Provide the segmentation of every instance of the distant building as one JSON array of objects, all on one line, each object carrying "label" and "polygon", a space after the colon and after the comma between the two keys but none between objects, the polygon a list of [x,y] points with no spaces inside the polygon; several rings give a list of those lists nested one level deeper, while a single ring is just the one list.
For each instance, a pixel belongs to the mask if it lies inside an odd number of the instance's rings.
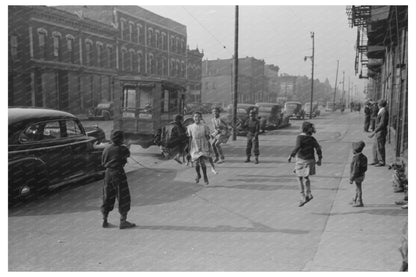
[{"label": "distant building", "polygon": [[266,85],[265,89],[267,92],[267,98],[266,102],[277,102],[277,98],[280,90],[279,79],[279,72],[280,68],[278,66],[272,65],[265,65],[265,71]]},{"label": "distant building", "polygon": [[[76,113],[85,113],[92,107],[104,100],[111,101],[113,97],[113,78],[120,76],[140,76],[168,80],[193,90],[198,86],[196,76],[200,75],[202,56],[196,59],[197,54],[187,49],[187,37],[186,26],[167,18],[162,17],[138,6],[57,6],[53,7],[35,6],[9,6],[9,105],[18,105],[48,107]],[[192,78],[188,85],[188,76]],[[194,69],[200,73],[193,73]],[[188,55],[192,61],[187,60]]]},{"label": "distant building", "polygon": [[296,87],[297,76],[293,76],[285,74],[282,74],[279,78],[279,90],[278,97],[283,97],[288,100],[299,100],[294,98],[295,97]]},{"label": "distant building", "polygon": [[186,92],[187,90],[186,101],[188,103],[201,103],[201,89],[202,67],[202,59],[204,54],[197,49],[191,50],[187,49],[187,83]]},{"label": "distant building", "polygon": [[[206,60],[202,62],[202,102],[214,103],[222,103],[224,106],[232,104],[234,89],[233,69],[234,61],[233,59]],[[258,60],[252,57],[239,58],[238,79],[238,103],[249,103],[264,102],[268,98],[266,89],[265,64],[263,60]]]}]

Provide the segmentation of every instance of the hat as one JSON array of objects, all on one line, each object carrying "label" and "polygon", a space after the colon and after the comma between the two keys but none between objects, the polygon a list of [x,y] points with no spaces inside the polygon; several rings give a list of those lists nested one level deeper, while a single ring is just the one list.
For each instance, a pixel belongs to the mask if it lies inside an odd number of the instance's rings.
[{"label": "hat", "polygon": [[354,142],[352,143],[352,147],[354,151],[354,152],[359,153],[362,151],[365,146],[365,143],[362,141],[357,141],[359,142]]},{"label": "hat", "polygon": [[124,132],[122,131],[116,130],[118,131],[114,131],[111,135],[111,141],[116,144],[121,144],[123,142],[124,138]]},{"label": "hat", "polygon": [[379,106],[384,107],[386,106],[387,102],[386,100],[382,99],[380,100],[379,101]]}]

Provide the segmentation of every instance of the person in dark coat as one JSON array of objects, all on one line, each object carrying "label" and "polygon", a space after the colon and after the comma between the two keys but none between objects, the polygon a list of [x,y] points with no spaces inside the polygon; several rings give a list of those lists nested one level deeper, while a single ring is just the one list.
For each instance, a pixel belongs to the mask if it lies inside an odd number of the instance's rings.
[{"label": "person in dark coat", "polygon": [[247,157],[245,161],[246,163],[250,162],[250,158],[252,153],[252,149],[255,156],[255,164],[256,164],[260,163],[258,158],[260,153],[259,150],[259,141],[258,137],[260,130],[260,123],[256,116],[256,112],[253,108],[249,112],[249,118],[244,122],[242,126],[243,128],[247,128],[247,136],[246,155]]},{"label": "person in dark coat", "polygon": [[370,127],[373,132],[375,129],[375,125],[377,117],[377,116],[379,109],[377,102],[374,102],[372,106],[371,107]]},{"label": "person in dark coat", "polygon": [[118,208],[120,215],[120,222],[119,229],[133,228],[135,224],[127,221],[127,214],[130,210],[131,198],[124,167],[127,162],[127,158],[130,156],[130,152],[127,146],[123,145],[124,137],[124,133],[121,131],[114,131],[111,136],[111,143],[104,148],[102,155],[102,164],[105,169],[106,167],[103,192],[103,200],[101,208],[103,219],[102,227],[105,228],[109,227],[108,218],[109,212],[113,210],[116,198],[118,201]]},{"label": "person in dark coat", "polygon": [[[305,121],[302,125],[302,133],[296,137],[296,145],[294,149],[288,158],[288,162],[291,162],[292,157],[296,157],[295,172],[298,178],[299,183],[301,192],[301,199],[299,205],[300,207],[308,202],[313,199],[311,192],[311,185],[309,175],[315,175],[315,164],[321,167],[322,157],[322,152],[321,147],[317,141],[312,135],[316,132],[313,124],[309,122]],[[318,157],[318,161],[315,161],[315,150]],[[305,191],[305,185],[306,187],[306,194]]]},{"label": "person in dark coat", "polygon": [[369,132],[369,128],[371,115],[371,110],[369,102],[368,101],[365,105],[364,110],[364,130],[365,132]]},{"label": "person in dark coat", "polygon": [[375,140],[373,146],[373,162],[370,164],[378,167],[385,166],[386,162],[385,151],[385,147],[387,134],[389,115],[388,111],[386,107],[387,103],[386,100],[380,100],[379,103],[380,110],[378,112],[375,129],[373,133],[369,137],[375,136]]},{"label": "person in dark coat", "polygon": [[352,143],[353,151],[354,155],[350,167],[350,184],[356,183],[356,193],[351,204],[355,207],[363,207],[362,194],[362,183],[365,177],[365,173],[367,170],[367,163],[368,161],[366,156],[361,152],[365,146],[365,144],[363,141],[361,141]]}]

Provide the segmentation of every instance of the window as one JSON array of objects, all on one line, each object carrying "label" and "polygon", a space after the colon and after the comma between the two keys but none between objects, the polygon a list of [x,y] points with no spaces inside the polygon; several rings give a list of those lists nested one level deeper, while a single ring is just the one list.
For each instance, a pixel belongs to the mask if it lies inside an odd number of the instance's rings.
[{"label": "window", "polygon": [[134,27],[133,23],[129,23],[129,40],[132,41],[133,41],[133,35]]},{"label": "window", "polygon": [[66,132],[68,137],[72,137],[81,136],[83,135],[81,131],[77,122],[72,120],[68,120],[67,122],[66,120]]},{"label": "window", "polygon": [[153,36],[152,38],[153,34],[153,31],[150,27],[148,30],[148,40],[147,45],[149,46],[153,46]]},{"label": "window", "polygon": [[74,38],[72,37],[67,37],[67,46],[68,60],[70,63],[74,63],[75,62],[74,53]]},{"label": "window", "polygon": [[175,44],[174,46],[175,40],[173,36],[171,36],[170,39],[170,51],[174,52],[175,50]]},{"label": "window", "polygon": [[121,26],[120,24],[121,32],[121,39],[124,40],[125,40],[127,36],[126,31],[126,25],[125,27],[126,23],[125,20],[121,19]]},{"label": "window", "polygon": [[183,60],[181,63],[181,76],[184,77],[185,77],[185,63]]},{"label": "window", "polygon": [[142,33],[142,25],[138,24],[137,27],[137,41],[138,43],[142,43],[142,37],[141,39]]},{"label": "window", "polygon": [[97,65],[100,67],[104,66],[103,65],[103,44],[101,43],[97,43]]},{"label": "window", "polygon": [[167,50],[166,39],[166,33],[162,32],[161,37],[161,49],[166,50]]},{"label": "window", "polygon": [[153,54],[149,54],[148,69],[148,73],[153,74],[154,72],[154,59]]},{"label": "window", "polygon": [[10,44],[11,50],[10,48],[11,55],[13,60],[15,60],[17,55],[18,42],[18,38],[17,35],[12,35],[10,39],[10,42],[11,46]]},{"label": "window", "polygon": [[175,51],[179,52],[180,51],[179,46],[179,39],[180,38],[176,37],[175,44]]},{"label": "window", "polygon": [[158,30],[156,30],[155,35],[155,47],[158,48],[160,47],[159,38],[160,40],[160,34]]},{"label": "window", "polygon": [[91,66],[92,64],[92,41],[88,40],[86,42],[86,64],[87,66]]},{"label": "window", "polygon": [[135,88],[129,87],[124,87],[123,90],[123,107],[121,107],[125,110],[135,110],[136,108],[136,92]]},{"label": "window", "polygon": [[142,64],[143,60],[142,56],[143,57],[141,52],[139,52],[138,55],[137,66],[138,66],[137,70],[140,74],[142,71]]},{"label": "window", "polygon": [[53,139],[60,138],[62,137],[61,132],[60,125],[58,121],[53,121],[51,122],[47,122],[44,127],[43,132],[43,139]]},{"label": "window", "polygon": [[134,70],[134,59],[135,61],[134,56],[135,55],[134,50],[130,50],[129,53],[129,69],[132,73]]},{"label": "window", "polygon": [[41,59],[45,59],[46,55],[46,51],[45,46],[47,32],[42,30],[38,32],[38,36],[39,54],[39,58]]},{"label": "window", "polygon": [[114,67],[113,64],[113,47],[109,45],[107,47],[107,66],[108,68],[112,68]]},{"label": "window", "polygon": [[167,64],[166,59],[164,56],[162,59],[161,71],[162,69],[162,75],[165,75],[166,77],[167,73]]},{"label": "window", "polygon": [[184,39],[181,39],[181,53],[185,53],[185,43]]},{"label": "window", "polygon": [[122,49],[121,62],[121,70],[125,71],[127,68],[126,69],[127,64],[126,66],[127,55],[127,51],[126,49]]},{"label": "window", "polygon": [[60,57],[60,39],[61,37],[59,33],[54,33],[53,36],[53,53],[54,57],[56,57],[59,61]]}]

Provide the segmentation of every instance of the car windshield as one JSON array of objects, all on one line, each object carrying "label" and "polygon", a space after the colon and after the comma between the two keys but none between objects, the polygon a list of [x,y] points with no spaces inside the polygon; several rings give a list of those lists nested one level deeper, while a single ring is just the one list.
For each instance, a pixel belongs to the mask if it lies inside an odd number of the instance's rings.
[{"label": "car windshield", "polygon": [[272,107],[261,106],[259,109],[259,112],[271,112],[272,111]]},{"label": "car windshield", "polygon": [[96,106],[99,108],[110,108],[111,107],[111,103],[101,103]]}]

